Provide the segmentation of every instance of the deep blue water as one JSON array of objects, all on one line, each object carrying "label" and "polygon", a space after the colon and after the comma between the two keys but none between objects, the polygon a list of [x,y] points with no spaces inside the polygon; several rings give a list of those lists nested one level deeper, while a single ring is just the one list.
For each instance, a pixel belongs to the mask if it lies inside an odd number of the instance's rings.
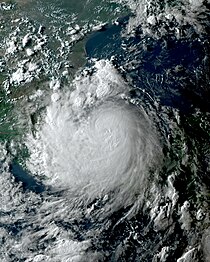
[{"label": "deep blue water", "polygon": [[[88,58],[110,59],[114,56],[116,65],[119,69],[122,66],[125,71],[121,71],[125,78],[131,80],[132,85],[136,88],[144,89],[151,94],[159,98],[162,104],[168,106],[177,108],[185,113],[189,112],[193,108],[197,106],[205,110],[208,108],[210,101],[202,98],[205,93],[199,85],[198,78],[202,73],[203,61],[206,55],[206,39],[195,38],[178,40],[174,38],[158,39],[154,39],[140,34],[135,37],[122,38],[121,34],[125,28],[127,21],[127,17],[120,20],[118,25],[115,24],[107,26],[101,31],[92,34],[88,40],[85,47]],[[150,81],[151,86],[147,85]]]},{"label": "deep blue water", "polygon": [[21,182],[24,190],[29,190],[39,194],[45,191],[45,187],[42,183],[37,181],[34,177],[24,170],[18,163],[14,162],[10,164],[10,171],[13,175],[15,177],[15,181],[17,182]]}]

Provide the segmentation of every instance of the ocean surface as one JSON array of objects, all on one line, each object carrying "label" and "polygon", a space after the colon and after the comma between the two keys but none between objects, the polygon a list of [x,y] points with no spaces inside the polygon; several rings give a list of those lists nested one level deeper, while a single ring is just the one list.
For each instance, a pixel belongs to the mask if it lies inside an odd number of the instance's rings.
[{"label": "ocean surface", "polygon": [[113,262],[210,262],[210,86],[210,36],[210,0],[166,0],[162,1],[138,0],[86,0],[0,1],[0,192],[0,261],[5,262],[98,262],[102,261]]}]

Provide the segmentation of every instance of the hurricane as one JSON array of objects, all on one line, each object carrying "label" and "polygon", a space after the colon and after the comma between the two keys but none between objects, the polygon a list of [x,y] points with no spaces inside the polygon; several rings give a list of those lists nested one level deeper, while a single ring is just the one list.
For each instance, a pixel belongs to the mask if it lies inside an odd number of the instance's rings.
[{"label": "hurricane", "polygon": [[[56,93],[52,94],[52,101],[46,110],[46,114],[40,130],[37,134],[34,140],[35,152],[41,148],[40,157],[40,163],[44,163],[44,169],[42,170],[49,181],[49,184],[68,191],[70,195],[87,204],[96,199],[105,197],[107,198],[106,205],[107,212],[114,212],[120,208],[136,205],[133,209],[137,209],[149,186],[149,181],[154,174],[154,169],[152,175],[152,168],[158,168],[158,161],[160,161],[161,149],[159,140],[153,124],[142,107],[138,107],[130,102],[128,98],[128,92],[129,88],[113,66],[110,61],[100,60],[94,66],[96,70],[91,76],[87,75],[75,80],[72,87],[74,91],[67,93]],[[34,163],[33,154],[32,161]]]},{"label": "hurricane", "polygon": [[5,262],[204,262],[210,261],[210,175],[210,110],[210,75],[209,0],[137,0],[50,0],[42,1],[6,0],[0,2],[0,216],[0,261]]}]

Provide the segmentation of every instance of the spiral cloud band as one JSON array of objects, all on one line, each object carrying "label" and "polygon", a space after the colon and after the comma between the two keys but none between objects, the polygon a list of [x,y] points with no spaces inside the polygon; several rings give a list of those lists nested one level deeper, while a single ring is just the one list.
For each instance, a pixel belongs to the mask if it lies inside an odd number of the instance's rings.
[{"label": "spiral cloud band", "polygon": [[159,143],[150,121],[145,112],[141,109],[129,103],[123,98],[128,90],[125,83],[111,63],[103,60],[95,62],[95,71],[91,76],[87,74],[80,78],[76,79],[73,84],[74,90],[65,95],[56,93],[52,95],[52,103],[48,107],[44,125],[38,133],[36,143],[36,151],[39,150],[39,155],[42,159],[41,163],[44,174],[48,177],[48,181],[51,185],[58,186],[69,191],[73,195],[88,202],[101,197],[107,196],[109,207],[115,210],[130,205],[143,196],[148,187],[149,175],[150,169],[154,163],[160,151]]}]

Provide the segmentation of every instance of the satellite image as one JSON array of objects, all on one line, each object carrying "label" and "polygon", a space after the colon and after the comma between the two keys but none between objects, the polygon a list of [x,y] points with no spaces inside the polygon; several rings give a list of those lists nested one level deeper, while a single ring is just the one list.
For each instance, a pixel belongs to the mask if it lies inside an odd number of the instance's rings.
[{"label": "satellite image", "polygon": [[210,262],[210,0],[17,0],[0,0],[0,262]]}]

